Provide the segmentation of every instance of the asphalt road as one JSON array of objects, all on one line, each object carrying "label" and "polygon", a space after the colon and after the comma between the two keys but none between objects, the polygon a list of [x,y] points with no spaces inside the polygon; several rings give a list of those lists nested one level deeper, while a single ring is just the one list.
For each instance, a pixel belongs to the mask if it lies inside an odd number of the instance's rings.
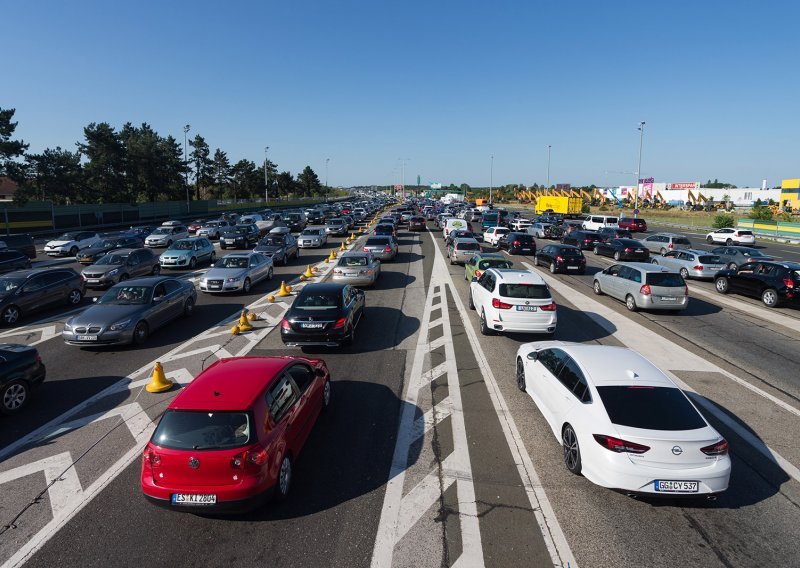
[{"label": "asphalt road", "polygon": [[[12,529],[0,531],[0,562],[76,566],[174,565],[417,566],[776,566],[800,566],[796,538],[800,512],[800,449],[796,442],[800,416],[798,337],[800,314],[794,307],[768,310],[752,299],[717,294],[708,282],[690,282],[691,308],[679,315],[627,311],[621,302],[591,293],[592,274],[613,262],[588,253],[589,270],[585,276],[544,274],[559,304],[557,340],[632,346],[673,375],[732,446],[733,472],[729,491],[715,500],[637,499],[598,487],[564,469],[559,445],[530,398],[515,387],[514,369],[516,349],[536,336],[480,336],[475,313],[467,309],[468,287],[462,268],[445,263],[440,233],[400,233],[401,255],[385,265],[379,283],[367,292],[367,310],[351,348],[311,350],[333,370],[333,407],[319,421],[296,465],[291,499],[240,518],[217,518],[164,511],[145,503],[138,486],[140,449],[160,411],[174,393],[151,395],[137,391],[151,361],[161,358],[171,376],[196,375],[204,358],[239,354],[282,355],[302,352],[284,348],[274,327],[282,307],[262,304],[264,294],[328,251],[307,254],[248,296],[201,297],[195,315],[161,330],[143,349],[87,350],[63,345],[58,336],[37,345],[48,365],[48,381],[23,415],[0,419],[1,528],[23,510]],[[230,339],[218,324],[249,304],[268,315],[251,336]],[[786,259],[796,252],[789,246],[763,242],[766,251]],[[82,459],[59,479],[53,472],[79,455]],[[58,479],[35,505],[25,508],[53,477]],[[40,341],[41,331],[15,336],[17,342]],[[532,266],[532,257],[514,256],[517,266]],[[54,312],[45,318],[58,328],[64,318]],[[103,394],[102,390],[127,379],[131,384]],[[63,419],[57,417],[81,404],[78,411]],[[26,331],[43,326],[23,321]]]}]

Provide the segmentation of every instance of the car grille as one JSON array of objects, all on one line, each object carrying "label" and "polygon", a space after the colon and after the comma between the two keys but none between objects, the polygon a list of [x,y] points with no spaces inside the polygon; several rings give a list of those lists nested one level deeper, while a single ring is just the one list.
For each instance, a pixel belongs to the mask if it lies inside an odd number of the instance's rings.
[{"label": "car grille", "polygon": [[97,278],[101,278],[105,275],[102,273],[84,273],[84,274],[87,279],[90,278],[94,279]]},{"label": "car grille", "polygon": [[218,280],[207,280],[207,285],[210,286],[222,286],[223,282],[224,281],[220,279]]},{"label": "car grille", "polygon": [[101,331],[101,327],[97,326],[92,326],[90,327],[78,327],[74,328],[74,333],[79,334],[96,334]]}]

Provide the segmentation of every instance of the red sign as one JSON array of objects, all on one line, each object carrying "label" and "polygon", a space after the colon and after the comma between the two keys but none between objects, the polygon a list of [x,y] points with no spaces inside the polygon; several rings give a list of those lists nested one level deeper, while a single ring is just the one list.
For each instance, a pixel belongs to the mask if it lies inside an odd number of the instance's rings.
[{"label": "red sign", "polygon": [[696,182],[682,182],[680,183],[674,183],[668,184],[668,189],[697,189],[700,183]]}]

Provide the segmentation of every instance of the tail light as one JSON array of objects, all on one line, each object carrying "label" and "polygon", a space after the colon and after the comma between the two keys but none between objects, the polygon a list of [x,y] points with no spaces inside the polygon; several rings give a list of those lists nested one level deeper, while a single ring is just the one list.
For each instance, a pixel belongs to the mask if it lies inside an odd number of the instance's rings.
[{"label": "tail light", "polygon": [[493,298],[492,301],[492,307],[498,309],[510,309],[513,305],[503,302],[497,298]]},{"label": "tail light", "polygon": [[384,249],[384,253],[388,253],[392,252],[392,249],[388,247]]},{"label": "tail light", "polygon": [[513,246],[520,246],[520,241],[516,240],[513,242]]},{"label": "tail light", "polygon": [[346,323],[346,318],[340,318],[335,322],[334,327],[335,329],[339,329],[345,327]]},{"label": "tail light", "polygon": [[645,284],[640,288],[639,293],[643,295],[651,295],[651,289],[649,285]]},{"label": "tail light", "polygon": [[145,466],[154,467],[159,467],[161,464],[161,456],[148,444],[144,450],[143,457],[143,461]]},{"label": "tail light", "polygon": [[642,454],[648,451],[651,447],[616,438],[608,435],[594,434],[593,437],[600,445],[613,452],[620,453],[625,453]]},{"label": "tail light", "polygon": [[669,250],[674,248],[674,244],[670,242],[668,245]]},{"label": "tail light", "polygon": [[363,250],[365,252],[369,252],[369,249],[366,247],[364,247]]},{"label": "tail light", "polygon": [[783,281],[784,285],[788,288],[789,288],[793,289],[795,284],[793,280],[789,278],[784,278]]},{"label": "tail light", "polygon": [[718,442],[714,444],[701,448],[701,452],[707,455],[712,456],[722,456],[727,455],[729,450],[729,446],[728,442],[724,438]]},{"label": "tail light", "polygon": [[231,459],[230,466],[234,469],[242,469],[248,465],[260,466],[268,461],[268,455],[265,449],[260,446],[255,446],[250,449],[236,455]]},{"label": "tail light", "polygon": [[475,272],[475,276],[478,277],[480,277],[482,273],[482,271],[480,270],[476,270]]},{"label": "tail light", "polygon": [[556,311],[557,307],[558,306],[554,303],[553,303],[545,305],[539,307],[543,311]]},{"label": "tail light", "polygon": [[705,266],[697,264],[699,265],[697,265],[693,266],[693,270],[703,270]]},{"label": "tail light", "polygon": [[689,292],[688,285],[685,285],[685,292],[684,292],[687,297],[689,296]]},{"label": "tail light", "polygon": [[634,249],[630,248],[626,248],[625,247],[624,252],[629,253],[634,252]]},{"label": "tail light", "polygon": [[283,330],[290,331],[291,329],[291,327],[288,321],[284,318],[281,323],[281,326]]},{"label": "tail light", "polygon": [[557,263],[562,263],[564,262],[564,258],[560,256],[557,256],[555,260],[556,260]]}]

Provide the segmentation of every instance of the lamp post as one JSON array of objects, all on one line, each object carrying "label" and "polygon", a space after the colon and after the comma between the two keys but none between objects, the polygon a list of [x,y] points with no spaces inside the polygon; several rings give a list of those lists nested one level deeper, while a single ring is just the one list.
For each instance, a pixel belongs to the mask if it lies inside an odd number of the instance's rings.
[{"label": "lamp post", "polygon": [[264,173],[265,179],[265,209],[267,206],[269,190],[268,167],[268,156],[267,158],[269,148],[268,145],[265,149]]},{"label": "lamp post", "polygon": [[550,172],[551,150],[551,145],[547,145],[548,150],[547,171],[547,189],[551,188],[550,187]]},{"label": "lamp post", "polygon": [[184,135],[184,161],[185,187],[186,195],[187,211],[187,215],[190,211],[190,204],[188,184],[188,177],[187,154],[187,135],[190,130],[191,126],[187,124],[183,127]]},{"label": "lamp post", "polygon": [[641,177],[642,145],[643,147],[643,135],[644,131],[645,121],[640,121],[638,128],[640,132],[640,142],[637,175],[635,195],[634,208],[634,218],[637,218],[638,204],[639,184]]},{"label": "lamp post", "polygon": [[489,203],[492,204],[493,202],[492,196],[493,190],[493,155],[491,155],[490,158],[490,184]]},{"label": "lamp post", "polygon": [[405,161],[410,161],[409,157],[404,159],[402,158],[398,158],[399,161],[401,161],[401,187],[402,197],[404,201],[405,199],[405,194],[404,173],[404,169]]},{"label": "lamp post", "polygon": [[325,201],[327,204],[328,198],[329,189],[328,182],[328,166],[330,159],[331,158],[326,158],[325,163]]}]

